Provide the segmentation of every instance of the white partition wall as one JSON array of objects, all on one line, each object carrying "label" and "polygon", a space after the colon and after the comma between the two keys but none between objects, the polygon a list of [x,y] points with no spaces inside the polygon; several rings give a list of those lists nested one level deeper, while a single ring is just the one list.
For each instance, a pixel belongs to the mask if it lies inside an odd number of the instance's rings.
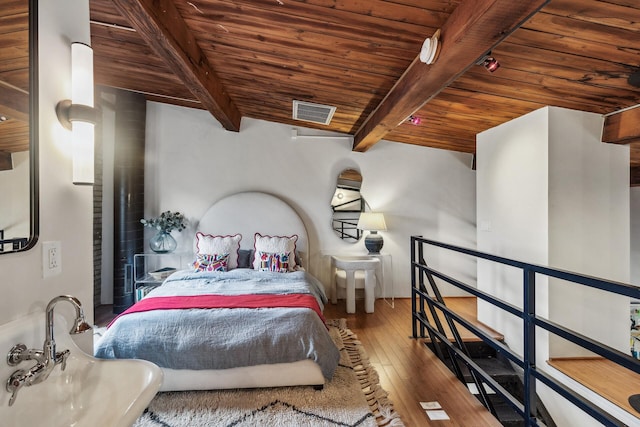
[{"label": "white partition wall", "polygon": [[[603,118],[599,115],[552,107],[546,107],[480,134],[477,138],[477,238],[478,250],[524,261],[628,283],[630,279],[629,147],[600,143]],[[538,276],[537,313],[624,352],[628,351],[629,333],[629,299]],[[478,287],[522,308],[522,273],[480,262],[478,266]],[[507,344],[516,351],[522,352],[522,323],[511,316],[499,314],[487,304],[479,303],[478,319],[504,333]],[[539,368],[550,357],[567,357],[584,356],[585,352],[572,345],[541,333],[538,337],[537,360]]]},{"label": "white partition wall", "polygon": [[[549,264],[549,214],[549,196],[548,192],[549,160],[547,109],[539,110],[478,135],[477,140],[477,198],[478,250],[489,253],[545,265]],[[480,260],[478,266],[478,280],[479,288],[522,308],[522,273],[518,270],[497,267]],[[479,319],[503,333],[507,337],[509,345],[517,352],[522,353],[522,327],[520,322],[503,312],[491,310],[487,305],[479,303],[478,312]],[[547,315],[546,296],[541,294],[537,304],[543,315]],[[538,287],[541,292],[547,288],[544,281]]]}]

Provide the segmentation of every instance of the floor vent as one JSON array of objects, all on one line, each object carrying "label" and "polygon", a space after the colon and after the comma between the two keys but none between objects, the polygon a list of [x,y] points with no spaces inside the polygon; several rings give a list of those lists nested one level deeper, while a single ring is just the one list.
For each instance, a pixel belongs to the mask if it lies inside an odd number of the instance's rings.
[{"label": "floor vent", "polygon": [[294,100],[293,101],[293,119],[328,125],[330,122],[337,107]]}]

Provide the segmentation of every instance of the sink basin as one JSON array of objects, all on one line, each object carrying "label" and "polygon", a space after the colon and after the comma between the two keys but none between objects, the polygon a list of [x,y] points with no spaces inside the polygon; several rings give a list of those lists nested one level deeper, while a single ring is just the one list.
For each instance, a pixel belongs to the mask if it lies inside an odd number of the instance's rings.
[{"label": "sink basin", "polygon": [[111,426],[116,427],[131,426],[144,410],[160,388],[162,381],[162,370],[150,362],[139,360],[106,360],[94,358],[81,350],[74,342],[69,334],[67,325],[62,316],[55,315],[55,338],[58,350],[70,349],[70,354],[64,372],[57,365],[45,382],[20,389],[12,407],[8,406],[10,395],[5,389],[6,381],[15,369],[28,369],[36,362],[26,361],[15,367],[6,364],[5,356],[16,343],[24,343],[29,348],[42,349],[44,335],[45,313],[38,313],[4,325],[0,326],[0,419],[4,426],[31,426],[44,425],[52,427],[72,426],[77,427]]}]

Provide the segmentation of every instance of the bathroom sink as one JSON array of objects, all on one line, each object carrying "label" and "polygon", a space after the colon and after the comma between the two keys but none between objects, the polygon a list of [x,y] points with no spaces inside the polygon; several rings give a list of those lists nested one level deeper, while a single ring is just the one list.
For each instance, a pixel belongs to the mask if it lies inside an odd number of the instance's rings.
[{"label": "bathroom sink", "polygon": [[[131,426],[154,397],[163,382],[161,368],[147,361],[126,359],[116,360],[97,359],[82,351],[71,338],[64,318],[55,315],[55,339],[58,349],[69,349],[70,353],[64,372],[57,365],[48,378],[41,383],[21,388],[12,406],[8,405],[11,394],[5,390],[5,382],[15,369],[30,369],[34,361],[25,361],[14,367],[0,359],[0,419],[4,426],[31,426],[44,425],[54,427],[62,426],[87,427],[101,426],[122,427]],[[44,337],[44,313],[23,318],[0,327],[0,358],[4,358],[13,345],[24,342],[29,348],[41,348]]]}]

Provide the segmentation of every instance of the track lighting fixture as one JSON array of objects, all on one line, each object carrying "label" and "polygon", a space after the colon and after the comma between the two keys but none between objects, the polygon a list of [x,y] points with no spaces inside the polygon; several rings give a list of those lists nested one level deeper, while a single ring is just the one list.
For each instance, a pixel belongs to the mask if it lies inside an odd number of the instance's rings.
[{"label": "track lighting fixture", "polygon": [[484,60],[483,64],[484,66],[488,71],[493,73],[496,70],[500,67],[500,63],[494,58],[493,57],[489,57]]},{"label": "track lighting fixture", "polygon": [[410,115],[407,120],[410,124],[417,125],[415,126],[420,125],[421,121],[421,118],[416,116]]},{"label": "track lighting fixture", "polygon": [[492,73],[497,70],[500,66],[500,64],[495,58],[491,56],[491,51],[490,51],[480,59],[481,60],[477,62],[477,65],[483,65],[488,71]]}]

